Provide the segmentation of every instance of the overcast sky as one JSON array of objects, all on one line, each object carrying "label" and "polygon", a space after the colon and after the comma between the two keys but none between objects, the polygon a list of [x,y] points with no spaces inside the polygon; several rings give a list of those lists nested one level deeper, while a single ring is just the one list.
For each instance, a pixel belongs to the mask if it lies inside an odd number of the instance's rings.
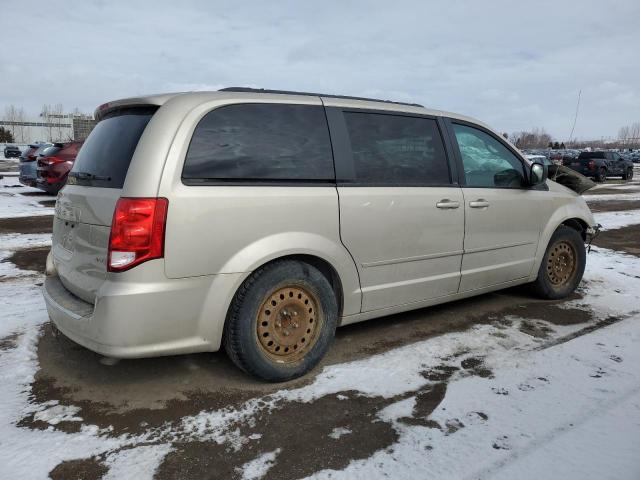
[{"label": "overcast sky", "polygon": [[616,136],[620,126],[640,120],[640,1],[451,1],[411,1],[387,0],[383,2],[330,1],[254,2],[239,0],[228,2],[179,0],[165,1],[58,1],[0,0],[3,33],[0,48],[0,116],[8,103],[23,106],[32,117],[38,114],[43,103],[62,103],[67,110],[77,107],[89,114],[104,101],[147,93],[210,89],[233,85],[346,94],[412,102],[474,116],[507,133],[541,126],[559,140],[568,139],[579,91],[583,94],[574,138]]}]

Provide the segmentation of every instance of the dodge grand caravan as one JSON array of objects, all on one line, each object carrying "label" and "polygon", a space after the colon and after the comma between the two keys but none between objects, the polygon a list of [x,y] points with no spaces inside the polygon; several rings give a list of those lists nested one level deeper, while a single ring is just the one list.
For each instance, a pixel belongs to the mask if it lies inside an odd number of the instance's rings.
[{"label": "dodge grand caravan", "polygon": [[505,139],[477,120],[416,105],[328,95],[232,88],[221,91],[160,95],[120,100],[103,104],[94,113],[99,122],[81,149],[56,203],[52,249],[48,258],[44,295],[50,317],[62,334],[90,349],[110,357],[127,358],[225,350],[238,367],[264,380],[279,381],[302,375],[319,362],[329,347],[337,326],[463,298],[524,283],[545,299],[567,297],[580,282],[585,265],[585,242],[594,231],[594,219],[582,196],[547,178],[547,166],[526,161]]}]

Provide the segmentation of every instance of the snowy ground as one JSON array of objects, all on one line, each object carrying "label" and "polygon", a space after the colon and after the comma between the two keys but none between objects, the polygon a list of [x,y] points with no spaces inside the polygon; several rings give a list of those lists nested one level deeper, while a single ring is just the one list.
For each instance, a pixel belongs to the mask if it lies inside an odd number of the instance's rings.
[{"label": "snowy ground", "polygon": [[[341,329],[329,359],[306,379],[283,385],[261,385],[233,369],[221,353],[113,363],[52,335],[40,293],[41,275],[16,256],[49,245],[47,226],[27,232],[13,231],[16,217],[52,215],[52,208],[8,177],[0,184],[0,372],[3,384],[0,394],[0,478],[237,478],[330,478],[639,479],[640,471],[640,257],[597,246],[593,247],[578,295],[564,302],[540,302],[514,290]],[[623,232],[640,224],[640,184],[611,186],[617,193],[589,195],[588,201],[625,203],[624,209],[598,212],[597,219],[608,232]]]},{"label": "snowy ground", "polygon": [[53,215],[53,203],[56,197],[35,188],[27,187],[19,183],[18,178],[14,173],[10,173],[11,176],[0,173],[4,177],[0,179],[0,218],[9,218],[42,215]]}]

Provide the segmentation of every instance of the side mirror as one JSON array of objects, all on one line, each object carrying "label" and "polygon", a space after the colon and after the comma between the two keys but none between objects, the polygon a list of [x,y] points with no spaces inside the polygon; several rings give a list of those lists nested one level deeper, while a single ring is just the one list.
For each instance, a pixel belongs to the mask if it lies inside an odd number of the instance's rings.
[{"label": "side mirror", "polygon": [[543,183],[547,180],[548,174],[548,170],[547,166],[541,163],[535,162],[531,164],[530,169],[529,182],[531,186],[535,186]]}]

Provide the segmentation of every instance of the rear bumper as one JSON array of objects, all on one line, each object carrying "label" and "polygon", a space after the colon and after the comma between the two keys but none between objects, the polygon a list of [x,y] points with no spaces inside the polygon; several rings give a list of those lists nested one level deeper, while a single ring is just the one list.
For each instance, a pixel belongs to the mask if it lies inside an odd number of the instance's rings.
[{"label": "rear bumper", "polygon": [[62,187],[64,186],[65,182],[63,181],[59,181],[55,183],[48,183],[42,178],[38,177],[35,183],[35,187],[48,193],[53,194],[57,194]]},{"label": "rear bumper", "polygon": [[35,187],[37,177],[36,164],[35,160],[30,162],[24,162],[20,163],[20,168],[19,181],[24,185],[28,186]]},{"label": "rear bumper", "polygon": [[[147,278],[144,282],[129,281],[115,282],[106,280],[97,293],[94,306],[79,298],[66,289],[58,275],[49,271],[42,290],[50,319],[63,334],[75,342],[91,350],[106,356],[118,358],[137,358],[219,350],[229,297],[241,282],[241,274],[205,276],[181,279],[167,279],[163,273],[163,262],[151,262],[132,269],[142,271]],[[147,279],[150,273],[154,276],[152,280]]]},{"label": "rear bumper", "polygon": [[32,187],[36,187],[36,179],[33,177],[24,176],[20,175],[19,178],[19,182],[24,185],[27,186]]}]

